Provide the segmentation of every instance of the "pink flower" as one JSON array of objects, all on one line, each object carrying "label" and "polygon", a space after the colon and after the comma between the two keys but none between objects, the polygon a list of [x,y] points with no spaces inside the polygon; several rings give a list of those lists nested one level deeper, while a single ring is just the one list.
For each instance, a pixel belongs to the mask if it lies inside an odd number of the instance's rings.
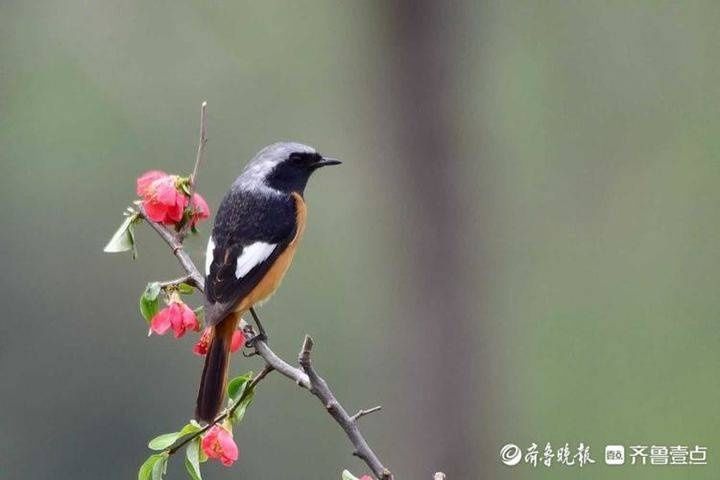
[{"label": "pink flower", "polygon": [[246,342],[246,338],[244,334],[241,330],[236,330],[233,334],[231,342],[231,346],[230,348],[233,353],[237,351],[244,346],[245,342]]},{"label": "pink flower", "polygon": [[194,226],[202,220],[209,218],[210,212],[208,205],[204,198],[198,193],[194,193],[190,204],[191,212],[191,226]]},{"label": "pink flower", "polygon": [[[199,340],[193,347],[193,351],[196,355],[203,356],[207,354],[211,338],[212,329],[208,326],[203,332]],[[233,353],[237,351],[244,346],[246,339],[244,333],[240,330],[236,330],[233,334],[230,348]]]},{"label": "pink flower", "polygon": [[203,451],[209,458],[218,459],[226,466],[230,466],[237,460],[239,455],[238,448],[233,439],[231,432],[218,425],[214,425],[202,438],[201,446]]},{"label": "pink flower", "polygon": [[373,480],[373,478],[371,476],[367,475],[363,475],[363,476],[358,479],[361,480]]},{"label": "pink flower", "polygon": [[200,327],[195,313],[185,304],[177,301],[173,301],[166,307],[153,316],[151,320],[151,330],[157,334],[162,335],[172,328],[175,338],[179,338],[183,336],[187,330],[193,330],[197,331]]},{"label": "pink flower", "polygon": [[188,197],[182,192],[177,189],[175,176],[168,175],[164,172],[155,170],[147,172],[137,179],[136,186],[136,192],[141,197],[143,206],[147,215],[151,220],[167,224],[174,224],[182,220],[183,216],[184,210],[188,203]]}]

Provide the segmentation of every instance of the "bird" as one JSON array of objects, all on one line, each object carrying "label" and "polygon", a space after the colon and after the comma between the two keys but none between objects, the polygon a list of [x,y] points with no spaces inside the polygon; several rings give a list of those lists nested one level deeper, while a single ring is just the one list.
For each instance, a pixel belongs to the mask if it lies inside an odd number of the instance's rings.
[{"label": "bird", "polygon": [[243,314],[250,311],[258,324],[258,337],[267,338],[253,308],[270,298],[277,289],[291,264],[306,225],[307,207],[304,198],[304,192],[310,176],[321,167],[340,164],[340,160],[324,157],[312,147],[297,142],[279,142],[267,146],[258,152],[232,184],[219,205],[206,251],[205,266],[205,292],[204,309],[206,326],[210,328],[210,339],[200,383],[195,415],[198,420],[211,422],[221,410],[226,385],[232,336]]}]

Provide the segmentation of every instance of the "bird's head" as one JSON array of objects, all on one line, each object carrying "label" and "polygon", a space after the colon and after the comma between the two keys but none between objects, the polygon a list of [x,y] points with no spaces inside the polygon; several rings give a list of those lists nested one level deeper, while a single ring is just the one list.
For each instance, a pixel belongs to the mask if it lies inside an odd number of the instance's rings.
[{"label": "bird's head", "polygon": [[340,164],[339,160],[324,157],[313,148],[303,144],[292,142],[278,142],[263,148],[251,161],[238,179],[241,185],[247,188],[268,187],[275,190],[287,193],[296,192],[302,194],[311,174],[321,167]]}]

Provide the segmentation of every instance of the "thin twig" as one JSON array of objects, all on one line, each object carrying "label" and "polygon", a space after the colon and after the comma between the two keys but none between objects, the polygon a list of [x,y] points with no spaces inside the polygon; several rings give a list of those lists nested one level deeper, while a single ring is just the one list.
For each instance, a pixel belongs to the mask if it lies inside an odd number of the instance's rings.
[{"label": "thin twig", "polygon": [[185,283],[192,286],[196,286],[195,281],[190,275],[186,275],[175,279],[159,282],[158,282],[161,288],[165,288],[179,285]]},{"label": "thin twig", "polygon": [[187,220],[178,233],[178,238],[182,240],[186,237],[191,228],[192,218],[195,214],[196,210],[194,195],[196,188],[198,170],[205,157],[206,145],[208,141],[207,134],[207,102],[203,101],[201,105],[200,120],[200,130],[196,158],[189,182],[189,208],[192,216]]},{"label": "thin twig", "polygon": [[266,365],[253,379],[238,399],[230,408],[226,409],[211,422],[199,430],[184,438],[179,442],[166,450],[168,455],[172,455],[178,451],[181,448],[216,425],[232,415],[234,412],[253,390],[258,383],[269,373],[273,370],[273,367]]},{"label": "thin twig", "polygon": [[201,105],[200,132],[197,153],[193,171],[190,178],[191,182],[191,192],[194,191],[194,186],[196,182],[197,175],[200,165],[203,161],[205,156],[205,148],[208,140],[207,135],[207,102],[203,101]]},{"label": "thin twig", "polygon": [[351,417],[352,421],[356,422],[361,418],[364,416],[374,413],[381,410],[383,406],[379,405],[368,409],[361,409],[357,412]]}]

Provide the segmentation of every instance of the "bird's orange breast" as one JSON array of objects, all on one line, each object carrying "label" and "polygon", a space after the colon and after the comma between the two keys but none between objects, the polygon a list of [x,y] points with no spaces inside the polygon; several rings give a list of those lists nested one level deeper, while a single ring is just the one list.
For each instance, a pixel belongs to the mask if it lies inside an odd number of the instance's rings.
[{"label": "bird's orange breast", "polygon": [[307,213],[307,207],[302,197],[296,193],[292,193],[296,207],[296,230],[295,235],[282,253],[277,258],[266,274],[258,284],[252,289],[248,295],[239,302],[235,309],[236,312],[244,313],[250,309],[255,304],[265,301],[273,294],[280,284],[290,266],[296,249],[305,229]]}]

